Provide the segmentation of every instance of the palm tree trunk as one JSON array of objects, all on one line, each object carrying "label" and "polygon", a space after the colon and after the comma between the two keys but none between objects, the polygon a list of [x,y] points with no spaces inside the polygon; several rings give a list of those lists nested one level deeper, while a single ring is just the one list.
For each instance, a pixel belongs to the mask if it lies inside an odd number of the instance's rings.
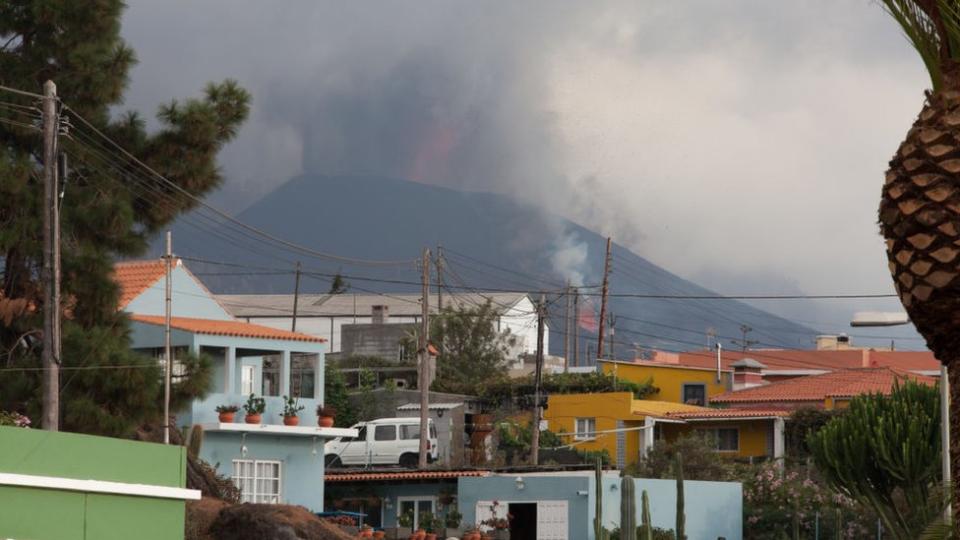
[{"label": "palm tree trunk", "polygon": [[950,387],[950,405],[949,409],[950,419],[950,450],[951,478],[945,478],[944,482],[951,482],[953,504],[952,508],[954,517],[953,521],[956,537],[960,538],[960,520],[956,519],[957,512],[960,507],[960,483],[954,480],[960,470],[960,361],[948,365],[948,376]]}]

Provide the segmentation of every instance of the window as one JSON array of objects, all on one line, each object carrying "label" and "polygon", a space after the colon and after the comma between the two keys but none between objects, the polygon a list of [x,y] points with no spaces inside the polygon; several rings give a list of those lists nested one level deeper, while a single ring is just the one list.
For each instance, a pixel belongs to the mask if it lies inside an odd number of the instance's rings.
[{"label": "window", "polygon": [[407,514],[412,514],[413,518],[413,530],[420,528],[419,518],[422,513],[434,513],[434,498],[398,497],[399,510],[398,517]]},{"label": "window", "polygon": [[735,452],[739,451],[739,430],[736,428],[714,428],[712,429],[704,429],[699,431],[705,434],[714,445],[717,452]]},{"label": "window", "polygon": [[289,386],[292,397],[301,398],[309,398],[311,399],[315,397],[315,368],[317,361],[318,355],[314,354],[295,354],[291,356],[290,377]]},{"label": "window", "polygon": [[704,406],[706,405],[706,388],[704,384],[683,384],[682,389],[682,400],[684,404]]},{"label": "window", "polygon": [[[406,424],[399,426],[400,430],[400,438],[403,440],[419,440],[420,428],[419,424]],[[431,422],[429,425],[429,438],[437,438],[436,426]]]},{"label": "window", "polygon": [[577,418],[575,421],[575,429],[574,440],[586,440],[595,438],[596,424],[595,418]]},{"label": "window", "polygon": [[233,480],[235,484],[241,491],[241,502],[277,504],[281,502],[281,462],[277,461],[247,460],[233,460]]},{"label": "window", "polygon": [[[187,374],[186,366],[182,360],[190,355],[188,346],[175,346],[171,348],[171,354],[173,358],[171,374],[171,380],[175,383],[184,378]],[[152,354],[160,366],[161,378],[165,372],[166,364],[166,358],[165,349],[161,347],[152,349]]]},{"label": "window", "polygon": [[376,441],[392,441],[396,440],[396,426],[392,425],[387,425],[383,426],[375,426],[374,439]]},{"label": "window", "polygon": [[279,396],[280,386],[280,381],[281,359],[278,355],[273,356],[264,356],[262,359],[262,387],[261,394],[264,396]]}]

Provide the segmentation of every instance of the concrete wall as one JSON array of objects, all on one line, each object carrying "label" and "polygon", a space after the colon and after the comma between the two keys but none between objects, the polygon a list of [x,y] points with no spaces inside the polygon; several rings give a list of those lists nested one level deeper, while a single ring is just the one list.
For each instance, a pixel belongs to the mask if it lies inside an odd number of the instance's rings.
[{"label": "concrete wall", "polygon": [[[465,451],[465,420],[464,407],[460,406],[449,410],[430,409],[429,415],[437,429],[438,449],[438,460],[440,464],[450,467],[461,467],[468,461]],[[418,406],[415,410],[396,411],[396,416],[420,418],[420,410]]]},{"label": "concrete wall", "polygon": [[[75,540],[125,540],[131,538],[150,540],[182,539],[184,532],[184,500],[85,491],[15,486],[0,482],[0,538]],[[186,452],[183,447],[154,444],[67,433],[58,433],[29,429],[0,427],[0,473],[82,480],[93,480],[181,488],[185,485]]]},{"label": "concrete wall", "polygon": [[[343,357],[354,355],[365,356],[372,356],[395,362],[399,362],[399,346],[401,341],[406,338],[414,327],[406,324],[347,324],[342,327],[340,354]],[[415,356],[416,351],[410,351],[411,358]]]},{"label": "concrete wall", "polygon": [[[173,317],[184,317],[223,320],[233,320],[233,318],[183,266],[175,266],[171,273],[171,309]],[[165,315],[165,280],[163,277],[130,302],[123,310],[128,313],[161,316]]]},{"label": "concrete wall", "polygon": [[[692,540],[712,540],[723,536],[727,540],[741,540],[743,516],[742,503],[742,484],[733,482],[684,481],[684,487],[686,536]],[[674,529],[676,514],[676,481],[659,479],[634,479],[637,507],[636,520],[639,525],[641,510],[640,502],[642,490],[647,490],[650,501],[651,520],[654,526],[666,529]],[[619,526],[620,516],[620,478],[607,475],[604,479],[603,523],[606,528],[611,529]]]},{"label": "concrete wall", "polygon": [[[252,433],[243,437],[241,433],[233,432],[206,432],[200,454],[201,458],[215,466],[219,473],[229,478],[233,475],[233,459],[253,459],[281,461],[281,490],[282,502],[303,506],[312,511],[322,511],[324,496],[324,448],[323,439],[299,436],[287,436],[263,435]],[[246,455],[242,452],[245,445]]]},{"label": "concrete wall", "polygon": [[[497,500],[501,505],[513,502],[568,501],[568,540],[593,539],[592,526],[592,517],[593,500],[591,496],[592,473],[579,475],[573,473],[565,476],[524,474],[514,475],[501,475],[475,478],[467,477],[458,479],[458,500],[459,510],[463,515],[463,523],[468,526],[477,523],[476,508],[478,502]],[[517,476],[524,478],[524,486],[522,490],[518,489],[516,481]]]}]

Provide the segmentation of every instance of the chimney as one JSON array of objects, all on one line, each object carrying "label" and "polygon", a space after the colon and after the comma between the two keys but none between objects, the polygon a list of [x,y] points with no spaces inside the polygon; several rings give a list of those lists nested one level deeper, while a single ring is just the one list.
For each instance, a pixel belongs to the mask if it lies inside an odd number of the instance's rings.
[{"label": "chimney", "polygon": [[371,308],[371,319],[372,324],[386,324],[388,321],[389,313],[389,309],[387,305],[373,305]]},{"label": "chimney", "polygon": [[842,333],[838,335],[818,335],[816,338],[816,350],[851,350],[851,341],[848,335]]},{"label": "chimney", "polygon": [[767,366],[751,358],[744,358],[730,365],[734,369],[733,382],[733,389],[734,391],[768,384],[763,380],[762,371]]}]

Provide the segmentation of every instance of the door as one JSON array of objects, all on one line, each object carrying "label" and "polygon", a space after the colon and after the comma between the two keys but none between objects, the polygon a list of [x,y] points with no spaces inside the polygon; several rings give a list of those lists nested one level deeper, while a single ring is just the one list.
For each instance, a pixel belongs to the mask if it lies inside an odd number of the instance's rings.
[{"label": "door", "polygon": [[398,517],[407,514],[413,514],[413,529],[416,530],[420,524],[420,514],[427,513],[433,514],[436,506],[435,498],[399,497],[398,497]]},{"label": "door", "polygon": [[568,501],[538,501],[537,506],[537,540],[568,540]]},{"label": "door", "polygon": [[397,425],[393,424],[379,425],[374,426],[371,447],[372,464],[398,464],[400,455],[397,438]]},{"label": "door", "polygon": [[537,515],[538,505],[534,502],[528,503],[510,503],[507,505],[510,517],[510,540],[538,540],[537,529],[538,524]]}]

